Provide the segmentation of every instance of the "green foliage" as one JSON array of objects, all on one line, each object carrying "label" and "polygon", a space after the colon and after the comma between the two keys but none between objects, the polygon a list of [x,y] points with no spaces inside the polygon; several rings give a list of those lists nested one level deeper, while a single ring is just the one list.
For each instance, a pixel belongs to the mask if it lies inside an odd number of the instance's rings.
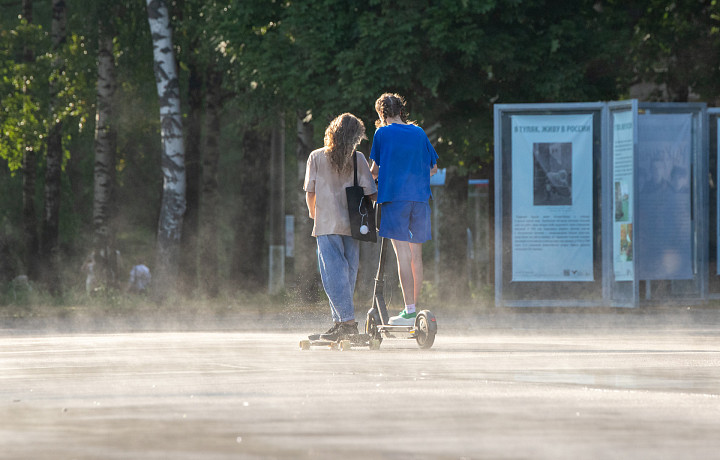
[{"label": "green foliage", "polygon": [[47,84],[50,73],[48,60],[42,57],[35,59],[31,57],[26,58],[26,50],[33,54],[36,49],[48,46],[47,38],[41,27],[32,25],[21,19],[14,29],[0,30],[0,106],[2,110],[0,121],[2,132],[0,139],[0,157],[7,161],[10,171],[17,171],[22,165],[23,152],[27,149],[39,152],[43,150],[48,99]]},{"label": "green foliage", "polygon": [[[74,133],[83,131],[86,127],[90,118],[94,116],[94,110],[95,87],[97,78],[94,49],[88,50],[89,46],[86,37],[76,34],[70,34],[65,45],[59,52],[59,58],[64,64],[60,69],[52,72],[49,81],[55,84],[59,90],[57,96],[59,101],[52,115],[69,126],[66,132],[68,136]],[[48,59],[55,58],[49,55]]]},{"label": "green foliage", "polygon": [[[70,35],[66,45],[58,51],[60,60],[65,63],[61,68],[53,70],[50,62],[56,57],[47,51],[50,47],[48,37],[41,26],[28,23],[24,20],[19,20],[15,28],[0,31],[0,101],[2,109],[0,148],[0,157],[7,161],[9,169],[14,172],[22,166],[23,153],[27,150],[43,152],[46,138],[53,120],[64,121],[66,138],[82,130],[87,123],[94,82],[93,67],[93,55],[87,51],[83,37],[75,34]],[[51,108],[49,102],[49,86],[52,82],[57,90],[57,104]],[[71,152],[65,150],[65,160]]]},{"label": "green foliage", "polygon": [[632,3],[628,5],[623,2],[610,2],[616,10],[615,15],[624,13],[628,28],[634,32],[629,43],[637,78],[664,86],[669,99],[675,101],[687,101],[691,89],[706,99],[715,100],[720,89],[720,6],[716,0],[691,0],[668,2],[657,0],[648,0],[639,4]]},{"label": "green foliage", "polygon": [[[375,99],[384,91],[398,92],[407,98],[411,117],[430,133],[440,154],[440,167],[454,166],[459,174],[491,175],[494,103],[596,101],[626,97],[633,82],[650,81],[668,88],[662,98],[684,99],[691,90],[712,103],[720,91],[720,7],[717,0],[657,1],[579,0],[571,4],[541,0],[184,0],[169,3],[183,95],[187,94],[188,76],[192,69],[221,68],[226,99],[221,143],[224,153],[220,181],[223,204],[230,209],[239,199],[235,172],[244,165],[239,139],[249,126],[267,128],[283,110],[292,133],[292,117],[298,110],[311,113],[319,146],[326,123],[340,112],[351,111],[362,118],[372,139]],[[82,246],[77,237],[90,227],[90,209],[80,213],[74,207],[80,198],[87,209],[91,200],[97,29],[99,20],[116,31],[115,52],[119,85],[115,110],[118,125],[117,188],[118,211],[115,223],[119,240],[131,254],[150,252],[161,190],[159,122],[150,37],[144,0],[79,0],[68,4],[68,43],[53,57],[49,41],[50,1],[35,1],[35,25],[18,20],[15,1],[0,7],[0,157],[4,160],[0,174],[0,232],[21,242],[20,181],[8,176],[20,170],[25,149],[37,152],[41,170],[46,135],[51,119],[63,120],[65,155],[77,160],[75,176],[63,178],[63,247]],[[49,81],[56,83],[60,102],[51,109]],[[220,222],[226,245],[232,244],[232,225]],[[50,64],[58,56],[65,65],[54,74]],[[221,218],[231,221],[231,211]]]},{"label": "green foliage", "polygon": [[458,2],[453,0],[437,1],[358,1],[308,0],[301,2],[260,2],[256,5],[233,5],[232,11],[218,28],[224,52],[231,60],[238,88],[261,94],[261,100],[273,101],[288,110],[311,109],[315,120],[322,124],[342,111],[353,111],[371,124],[374,120],[373,102],[381,92],[394,91],[403,94],[410,104],[411,116],[426,128],[434,127],[443,166],[456,165],[463,171],[476,171],[491,158],[492,132],[492,104],[500,102],[574,101],[608,99],[617,96],[622,75],[620,68],[611,69],[621,50],[613,45],[601,46],[602,41],[611,39],[613,31],[605,29],[608,17],[594,8],[595,2],[583,0],[569,8],[553,7],[542,1],[493,0]]}]

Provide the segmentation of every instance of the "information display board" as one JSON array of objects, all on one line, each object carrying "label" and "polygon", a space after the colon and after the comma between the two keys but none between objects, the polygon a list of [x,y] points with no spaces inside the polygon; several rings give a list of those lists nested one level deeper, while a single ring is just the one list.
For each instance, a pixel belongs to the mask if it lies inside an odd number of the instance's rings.
[{"label": "information display board", "polygon": [[496,106],[496,179],[495,183],[496,237],[495,264],[496,268],[496,304],[506,306],[531,306],[546,305],[561,306],[602,305],[602,268],[601,173],[604,103],[579,103],[574,104],[525,104]]},{"label": "information display board", "polygon": [[632,281],[634,277],[634,247],[633,243],[634,199],[634,119],[632,110],[612,112],[612,163],[613,217],[613,268],[615,281]]},{"label": "information display board", "polygon": [[692,242],[691,161],[692,144],[691,129],[692,119],[691,114],[647,114],[639,116],[639,155],[638,198],[639,206],[638,219],[643,222],[637,243],[638,253],[638,277],[644,280],[676,280],[693,278]]},{"label": "information display board", "polygon": [[713,233],[716,251],[715,256],[716,275],[720,275],[720,249],[720,244],[716,244],[720,241],[720,187],[717,186],[717,182],[720,177],[720,142],[718,142],[718,135],[720,132],[720,108],[708,109],[710,120],[711,134],[710,138],[712,147],[714,147],[710,153],[715,164],[714,173],[715,196],[713,197],[715,201],[715,218],[713,222],[715,225],[715,230]]},{"label": "information display board", "polygon": [[593,231],[592,194],[593,116],[588,114],[573,115],[523,115],[511,116],[512,141],[512,281],[593,281],[593,252],[592,241]]},{"label": "information display board", "polygon": [[637,262],[635,241],[637,232],[636,217],[637,202],[636,183],[638,111],[638,104],[636,100],[608,102],[609,117],[607,124],[609,149],[604,170],[603,187],[604,207],[611,210],[611,214],[606,220],[612,248],[608,256],[612,270],[604,276],[605,296],[609,305],[617,307],[634,307],[638,305],[639,295],[639,284],[636,275],[636,266]]},{"label": "information display board", "polygon": [[[701,103],[642,103],[632,100],[603,103],[534,104],[504,104],[495,106],[495,292],[496,306],[601,306],[634,307],[643,302],[690,301],[708,298],[708,224],[709,192],[707,107]],[[713,222],[713,241],[720,241],[720,186],[712,201],[717,207]],[[720,130],[720,111],[715,114],[713,130]],[[717,141],[713,157],[720,157]],[[720,274],[720,266],[712,272]]]}]

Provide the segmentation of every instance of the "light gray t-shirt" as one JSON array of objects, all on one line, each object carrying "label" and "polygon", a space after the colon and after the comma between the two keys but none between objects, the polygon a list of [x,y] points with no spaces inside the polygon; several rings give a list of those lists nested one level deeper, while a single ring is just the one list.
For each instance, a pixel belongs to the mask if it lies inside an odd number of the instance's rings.
[{"label": "light gray t-shirt", "polygon": [[[353,171],[351,169],[347,176],[341,177],[332,167],[325,154],[325,149],[321,148],[313,151],[308,158],[305,177],[304,188],[305,192],[314,192],[316,196],[314,225],[312,236],[334,234],[351,236],[345,188],[354,185]],[[362,153],[356,151],[357,161],[358,185],[363,187],[365,195],[371,195],[378,192],[366,158]]]}]

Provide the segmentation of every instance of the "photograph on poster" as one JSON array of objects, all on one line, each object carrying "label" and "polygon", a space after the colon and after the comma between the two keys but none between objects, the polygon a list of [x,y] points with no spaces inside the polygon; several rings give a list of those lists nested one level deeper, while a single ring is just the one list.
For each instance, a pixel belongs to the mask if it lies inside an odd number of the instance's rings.
[{"label": "photograph on poster", "polygon": [[632,246],[632,223],[628,224],[621,224],[620,229],[620,251],[621,261],[625,262],[632,261],[633,257]]},{"label": "photograph on poster", "polygon": [[627,185],[620,181],[615,181],[615,222],[625,222],[629,221],[630,214],[629,211],[629,194]]},{"label": "photograph on poster", "polygon": [[665,192],[674,194],[689,192],[690,186],[689,156],[690,152],[690,145],[688,141],[684,144],[677,143],[673,144],[668,141],[664,143],[656,142],[648,148],[642,149],[646,154],[642,159],[647,168],[640,170],[639,182],[641,191],[654,194]]},{"label": "photograph on poster", "polygon": [[552,143],[533,143],[533,174],[534,178],[533,187],[534,206],[572,206],[572,142],[554,142]]}]

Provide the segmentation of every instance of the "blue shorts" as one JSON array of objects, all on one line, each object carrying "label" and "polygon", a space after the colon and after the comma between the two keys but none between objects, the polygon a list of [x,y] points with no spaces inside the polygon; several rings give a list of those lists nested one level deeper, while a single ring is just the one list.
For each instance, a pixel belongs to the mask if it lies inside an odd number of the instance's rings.
[{"label": "blue shorts", "polygon": [[431,239],[431,228],[430,207],[428,202],[402,201],[381,203],[381,214],[379,236],[401,241],[406,241],[414,243],[423,243]]}]

